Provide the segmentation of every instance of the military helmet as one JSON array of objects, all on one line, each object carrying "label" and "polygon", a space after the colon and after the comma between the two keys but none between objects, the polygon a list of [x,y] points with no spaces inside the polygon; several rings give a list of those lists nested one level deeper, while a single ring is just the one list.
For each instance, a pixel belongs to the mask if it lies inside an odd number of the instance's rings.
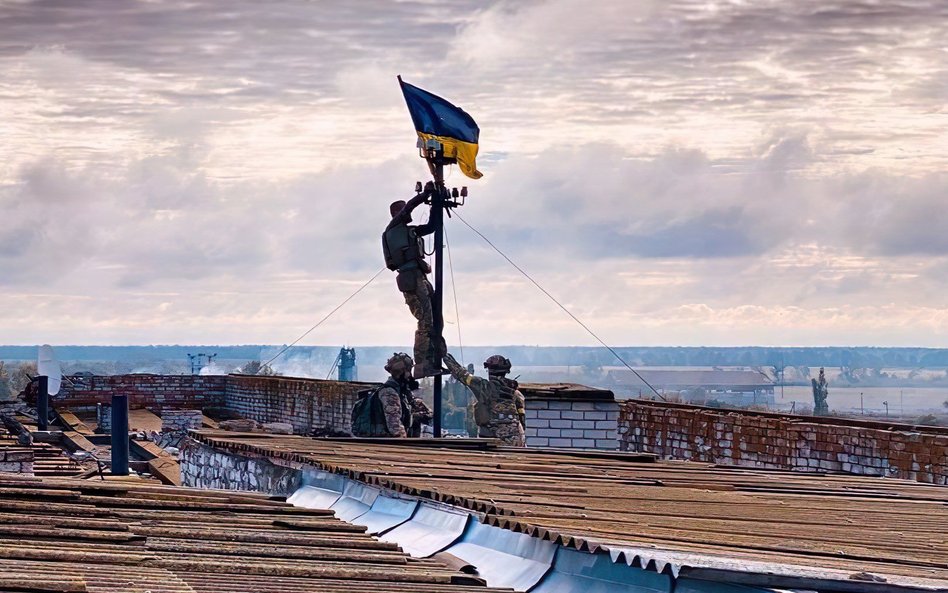
[{"label": "military helmet", "polygon": [[501,355],[491,355],[484,363],[484,368],[488,370],[489,373],[508,373],[510,370],[512,365],[509,359]]},{"label": "military helmet", "polygon": [[408,354],[401,352],[396,352],[388,360],[384,368],[387,371],[394,375],[398,374],[399,371],[410,371],[414,365],[414,361]]}]

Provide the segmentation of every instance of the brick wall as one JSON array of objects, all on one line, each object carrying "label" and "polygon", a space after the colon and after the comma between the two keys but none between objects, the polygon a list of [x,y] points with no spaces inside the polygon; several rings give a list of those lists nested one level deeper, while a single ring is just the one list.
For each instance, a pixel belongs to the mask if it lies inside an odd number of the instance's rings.
[{"label": "brick wall", "polygon": [[289,496],[302,485],[302,474],[300,470],[277,465],[265,459],[244,457],[216,450],[187,437],[181,443],[179,456],[182,485],[188,487],[256,491],[279,496]]},{"label": "brick wall", "polygon": [[0,449],[0,472],[5,473],[13,473],[33,475],[34,451],[29,448],[12,447]]},{"label": "brick wall", "polygon": [[291,424],[297,434],[309,434],[314,430],[350,433],[351,424],[351,412],[358,391],[373,386],[368,383],[331,381],[327,380],[235,375],[229,375],[224,400],[225,407],[243,417],[263,423],[274,422],[283,422]]},{"label": "brick wall", "polygon": [[161,411],[162,428],[162,432],[184,432],[191,429],[198,429],[202,427],[203,421],[203,415],[201,410],[187,409],[181,410],[166,408]]},{"label": "brick wall", "polygon": [[811,471],[828,471],[865,475],[897,477],[938,484],[948,484],[948,430],[835,419],[748,412],[634,400],[623,403],[618,427],[621,449],[631,451],[648,452],[671,458],[744,466]]},{"label": "brick wall", "polygon": [[577,385],[527,385],[520,386],[525,398],[525,431],[527,447],[546,447],[615,450],[619,447],[617,431],[618,427],[619,407],[611,391],[595,389]]},{"label": "brick wall", "polygon": [[[121,375],[91,377],[73,386],[64,385],[62,391],[54,398],[54,405],[63,408],[90,407],[100,403],[107,409],[113,394],[127,394],[131,408],[147,408],[163,416],[178,410],[199,410],[210,407],[224,408],[239,416],[263,423],[278,422],[291,424],[297,434],[326,433],[349,433],[351,412],[358,391],[373,386],[369,383],[330,381],[326,380],[242,375],[212,376],[177,375]],[[575,385],[523,384],[521,389],[526,399],[526,433],[528,445],[614,450],[618,448],[617,429],[619,409],[612,392]]]},{"label": "brick wall", "polygon": [[97,376],[83,378],[72,385],[64,381],[60,392],[52,398],[52,405],[61,408],[90,408],[100,403],[110,405],[112,394],[124,394],[129,395],[129,408],[146,408],[158,412],[165,408],[179,409],[192,408],[197,409],[223,405],[227,376],[163,375],[129,374],[131,375]]},{"label": "brick wall", "polygon": [[62,408],[89,408],[97,404],[110,405],[112,394],[127,394],[131,408],[146,408],[160,414],[165,410],[203,409],[210,407],[226,408],[243,417],[262,422],[283,422],[291,424],[297,433],[308,434],[315,430],[349,432],[351,410],[359,390],[369,387],[368,383],[328,381],[323,380],[239,375],[215,376],[173,375],[136,375],[94,376],[70,386],[64,382],[62,390],[53,399],[53,405]]}]

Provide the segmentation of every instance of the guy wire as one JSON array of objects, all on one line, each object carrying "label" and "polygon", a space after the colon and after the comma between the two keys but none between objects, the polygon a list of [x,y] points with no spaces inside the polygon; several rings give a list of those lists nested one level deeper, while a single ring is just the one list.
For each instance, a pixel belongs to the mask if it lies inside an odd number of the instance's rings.
[{"label": "guy wire", "polygon": [[452,290],[454,299],[456,318],[457,330],[459,342],[459,348],[462,364],[466,364],[466,363],[463,351],[463,344],[461,335],[460,316],[455,279],[453,269],[453,265],[450,247],[447,232],[447,228],[446,225],[443,229],[446,249],[448,254],[449,268],[452,286]]},{"label": "guy wire", "polygon": [[470,224],[459,214],[455,211],[455,215],[471,230],[481,238],[510,264],[539,289],[544,294],[549,298],[613,355],[618,360],[661,399],[666,402],[666,398],[660,393],[633,368],[611,347],[607,344],[584,323],[570,311],[526,272],[484,235]]},{"label": "guy wire", "polygon": [[387,267],[383,266],[367,281],[343,301],[333,309],[314,325],[291,343],[283,348],[273,357],[263,364],[268,365],[284,353],[290,348],[295,345],[327,320],[341,308],[349,302],[353,298],[373,282]]},{"label": "guy wire", "polygon": [[331,377],[333,372],[336,368],[341,356],[341,352],[336,354],[336,356],[327,375],[326,380],[329,380]]}]

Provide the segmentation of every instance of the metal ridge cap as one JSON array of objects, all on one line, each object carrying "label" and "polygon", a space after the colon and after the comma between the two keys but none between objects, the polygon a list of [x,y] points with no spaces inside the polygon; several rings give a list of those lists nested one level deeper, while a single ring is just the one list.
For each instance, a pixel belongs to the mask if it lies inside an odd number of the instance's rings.
[{"label": "metal ridge cap", "polygon": [[872,574],[829,568],[815,568],[800,564],[739,559],[717,554],[679,551],[602,542],[557,530],[531,524],[516,518],[487,514],[480,519],[483,523],[523,534],[582,552],[609,554],[613,562],[659,573],[665,573],[677,578],[685,577],[726,583],[798,589],[816,588],[827,591],[871,593],[920,591],[947,592],[948,587],[934,579],[908,577],[886,573]]},{"label": "metal ridge cap", "polygon": [[658,572],[667,572],[677,578],[691,578],[726,583],[792,589],[813,589],[823,591],[870,593],[922,591],[937,592],[947,592],[948,588],[943,581],[884,573],[872,574],[832,568],[814,567],[798,564],[730,558],[726,556],[709,553],[688,552],[614,544],[599,544],[601,550],[610,554],[614,562]]}]

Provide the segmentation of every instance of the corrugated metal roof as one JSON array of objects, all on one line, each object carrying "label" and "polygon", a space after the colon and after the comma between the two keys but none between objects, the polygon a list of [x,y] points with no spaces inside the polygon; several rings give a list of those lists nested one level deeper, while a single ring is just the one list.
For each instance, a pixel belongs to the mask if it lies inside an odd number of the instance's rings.
[{"label": "corrugated metal roof", "polygon": [[194,435],[207,445],[245,455],[258,455],[309,465],[404,494],[426,498],[483,513],[483,522],[582,550],[610,549],[630,564],[663,561],[641,551],[652,550],[687,559],[691,567],[731,565],[780,566],[786,574],[822,572],[844,580],[850,575],[873,574],[901,584],[919,583],[931,587],[948,585],[948,488],[891,479],[748,470],[685,462],[640,463],[609,457],[518,449],[477,450],[427,446],[367,444],[358,442],[201,431]]},{"label": "corrugated metal roof", "polygon": [[[397,592],[461,593],[477,580],[449,569],[437,561],[410,559],[394,544],[373,539],[362,528],[339,521],[328,511],[300,509],[262,495],[92,481],[39,479],[6,475],[0,477],[0,591],[24,591],[156,593],[312,592]],[[490,591],[479,585],[475,591]]]},{"label": "corrugated metal roof", "polygon": [[[85,472],[86,468],[66,456],[60,448],[46,443],[33,441],[28,444],[22,444],[14,434],[0,423],[0,463],[6,466],[3,471],[12,471],[9,467],[11,463],[20,462],[30,462],[34,476],[77,476]],[[22,417],[14,418],[15,422],[28,423],[29,419]],[[27,425],[27,429],[35,427]]]}]

